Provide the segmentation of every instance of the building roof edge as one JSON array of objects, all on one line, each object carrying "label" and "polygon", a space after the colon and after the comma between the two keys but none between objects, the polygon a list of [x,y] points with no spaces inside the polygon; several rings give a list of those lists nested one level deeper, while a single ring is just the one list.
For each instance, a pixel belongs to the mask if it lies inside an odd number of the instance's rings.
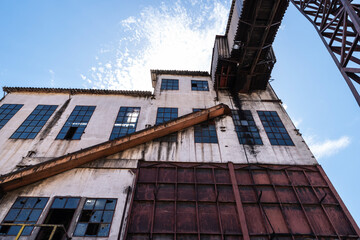
[{"label": "building roof edge", "polygon": [[152,92],[148,91],[126,90],[119,90],[97,89],[90,89],[68,88],[48,88],[26,87],[5,87],[7,86],[3,87],[3,91],[7,93],[22,92],[28,92],[49,93],[65,93],[74,95],[75,94],[93,94],[114,95],[127,95],[134,96],[147,97],[152,96]]}]

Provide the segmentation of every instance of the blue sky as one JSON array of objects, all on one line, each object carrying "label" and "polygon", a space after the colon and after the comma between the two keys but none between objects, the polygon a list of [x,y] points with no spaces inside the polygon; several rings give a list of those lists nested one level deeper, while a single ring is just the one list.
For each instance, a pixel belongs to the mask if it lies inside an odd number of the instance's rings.
[{"label": "blue sky", "polygon": [[[52,1],[46,0],[20,1],[0,0],[0,86],[7,86],[135,89],[151,89],[149,69],[176,69],[209,71],[213,44],[216,33],[223,35],[231,0],[151,0],[118,1],[114,0],[74,0]],[[284,103],[290,116],[300,130],[311,149],[326,172],[356,221],[360,224],[360,208],[358,201],[360,194],[359,180],[360,132],[360,109],[337,68],[313,27],[294,7],[290,5],[275,41],[274,46],[277,62],[273,71],[271,84]]]}]

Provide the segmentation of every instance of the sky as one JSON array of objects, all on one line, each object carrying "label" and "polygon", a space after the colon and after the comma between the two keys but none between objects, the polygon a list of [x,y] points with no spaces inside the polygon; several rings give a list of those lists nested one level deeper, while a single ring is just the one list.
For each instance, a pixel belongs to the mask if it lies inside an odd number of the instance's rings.
[{"label": "sky", "polygon": [[[150,69],[202,70],[209,71],[215,35],[224,33],[230,6],[230,0],[134,0],[130,1],[108,0],[21,0],[17,1],[3,0],[0,3],[0,86],[125,89],[130,90],[151,90]],[[357,201],[360,197],[359,177],[360,163],[360,109],[336,66],[313,27],[291,4],[286,13],[273,45],[277,61],[272,73],[271,83],[278,96],[283,102],[285,108],[319,162],[322,166],[356,221],[360,225],[360,205]]]}]

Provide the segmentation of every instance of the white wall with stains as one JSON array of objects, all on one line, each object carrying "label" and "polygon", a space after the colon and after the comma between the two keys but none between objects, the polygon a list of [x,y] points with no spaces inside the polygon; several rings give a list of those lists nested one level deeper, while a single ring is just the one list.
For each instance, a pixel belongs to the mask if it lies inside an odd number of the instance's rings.
[{"label": "white wall with stains", "polygon": [[[249,94],[239,94],[242,109],[251,111],[264,145],[243,145],[239,143],[231,116],[218,117],[215,121],[218,143],[194,143],[194,127],[180,131],[176,142],[164,142],[154,141],[144,144],[47,179],[5,194],[0,201],[0,219],[2,220],[18,196],[41,196],[53,198],[55,196],[70,196],[108,198],[117,198],[118,201],[109,239],[117,239],[124,205],[126,198],[126,188],[133,185],[136,176],[130,170],[136,168],[138,160],[153,161],[200,162],[220,162],[276,164],[295,164],[306,165],[317,164],[315,159],[270,86],[264,91],[259,91]],[[233,99],[229,93],[223,90],[218,92],[218,99],[211,82],[210,77],[166,74],[157,76],[153,97],[140,97],[117,94],[77,94],[71,95],[63,93],[37,93],[17,92],[11,93],[1,100],[0,105],[8,103],[25,105],[15,115],[0,131],[0,174],[5,174],[21,168],[67,154],[109,140],[116,117],[121,106],[141,107],[141,111],[138,119],[137,130],[144,129],[146,125],[155,125],[157,107],[167,107],[178,108],[178,116],[193,112],[193,108],[207,108],[222,103],[226,104],[232,109],[236,108]],[[51,117],[36,138],[26,140],[9,138],[38,104],[45,104],[58,105],[57,110]],[[57,135],[76,105],[97,106],[80,140],[55,140]],[[286,128],[295,146],[272,146],[257,113],[262,110],[269,111],[276,111]],[[179,79],[179,90],[160,90],[161,78],[174,79]],[[209,91],[191,91],[191,80],[203,80],[209,83]],[[41,216],[39,222],[44,220],[49,203]],[[36,152],[31,157],[27,157],[29,151]]]}]

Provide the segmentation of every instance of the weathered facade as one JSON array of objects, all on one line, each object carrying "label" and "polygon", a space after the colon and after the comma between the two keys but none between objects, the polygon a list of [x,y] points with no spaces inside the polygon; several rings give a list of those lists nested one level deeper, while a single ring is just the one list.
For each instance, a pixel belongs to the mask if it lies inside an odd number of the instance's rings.
[{"label": "weathered facade", "polygon": [[[8,93],[2,101],[2,107],[8,104],[19,104],[23,105],[1,129],[1,162],[2,186],[6,185],[6,176],[20,172],[29,167],[87,148],[96,149],[99,144],[109,141],[120,107],[139,107],[136,131],[154,126],[161,107],[176,109],[179,117],[193,112],[193,109],[205,109],[222,103],[237,111],[240,103],[243,112],[249,110],[253,120],[247,118],[240,121],[251,136],[237,137],[235,117],[228,114],[215,118],[213,122],[205,121],[202,128],[214,125],[216,139],[210,143],[206,136],[199,139],[194,127],[180,129],[173,140],[164,138],[156,139],[106,157],[101,157],[86,164],[22,187],[2,193],[0,218],[4,223],[10,222],[9,211],[14,209],[14,203],[20,198],[45,198],[47,203],[41,209],[41,213],[35,221],[36,216],[26,216],[34,223],[57,223],[52,205],[59,198],[77,199],[78,203],[68,219],[68,235],[80,240],[80,235],[101,236],[116,239],[127,234],[127,239],[142,239],[150,236],[168,239],[172,236],[195,238],[199,235],[201,239],[212,236],[238,239],[243,233],[243,223],[239,219],[229,171],[235,169],[243,213],[250,236],[264,237],[273,235],[268,220],[276,233],[280,233],[289,237],[315,234],[329,236],[344,236],[356,238],[356,226],[344,206],[339,201],[335,192],[301,136],[289,118],[269,84],[266,90],[234,96],[225,90],[215,92],[210,76],[203,72],[152,71],[154,92],[135,92],[58,89],[3,88]],[[84,203],[90,199],[110,199],[116,201],[111,222],[98,226],[95,219],[88,219],[87,226],[94,220],[94,228],[111,227],[102,231],[78,227],[82,218]],[[95,106],[94,110],[79,140],[56,139],[76,106]],[[14,138],[14,134],[38,105],[55,105],[56,109],[33,139]],[[313,224],[311,206],[317,214],[335,214],[354,224],[354,228],[341,232],[317,233]],[[293,144],[273,145],[261,119],[263,112],[270,113],[276,112]],[[198,223],[189,228],[177,218],[191,213],[196,194],[199,208],[194,216],[199,215]],[[298,230],[290,230],[299,225],[290,217],[295,213],[304,215],[302,221],[310,221]],[[160,89],[168,79],[176,80],[178,90]],[[231,230],[221,232],[219,227],[205,227],[220,224],[215,221],[220,216],[222,228]],[[252,216],[262,221],[262,225],[252,226]],[[260,211],[269,211],[269,220],[262,218]],[[214,171],[216,182],[206,182],[212,178],[208,171]],[[334,228],[343,228],[343,222],[334,221]],[[151,205],[154,200],[159,208],[152,213]],[[241,143],[245,138],[262,141]],[[170,211],[176,205],[185,212]],[[35,238],[39,231],[36,227],[30,236]],[[183,230],[176,231],[174,219],[178,219],[178,228]],[[6,235],[9,230],[3,226],[1,233]],[[200,182],[196,184],[198,193],[194,194],[195,179]],[[215,216],[203,216],[207,211],[212,212]],[[203,85],[195,89],[194,80]],[[263,202],[264,208],[256,207],[259,201]],[[215,202],[221,210],[218,217]],[[171,195],[175,194],[175,185],[177,185],[176,200]],[[160,195],[154,199],[156,188]],[[254,176],[248,175],[252,168]],[[204,226],[204,230],[198,229],[197,226]],[[190,217],[187,224],[193,223]],[[203,213],[201,207],[208,209]],[[323,203],[318,203],[325,196]],[[2,237],[11,239],[15,236]],[[293,197],[296,191],[298,198]],[[25,177],[16,181],[24,181]],[[251,133],[250,127],[255,127]],[[168,221],[169,229],[165,226]],[[165,221],[159,225],[158,221]]]},{"label": "weathered facade", "polygon": [[[246,45],[250,50],[242,51],[241,25],[250,16],[241,16],[242,1],[233,1],[226,35],[216,37],[211,73],[196,71],[151,70],[153,92],[101,90],[4,87],[6,94],[0,104],[0,239],[98,239],[354,239],[359,239],[360,230],[284,109],[268,81],[275,59],[271,47],[261,54],[254,46]],[[263,14],[279,10],[272,20],[280,19],[288,4],[268,5],[264,3]],[[240,58],[248,65],[250,61],[263,66],[244,70]],[[256,42],[264,45],[266,40],[260,41],[263,33],[254,31]],[[268,33],[272,43],[278,25]],[[244,8],[251,8],[250,2],[246,2]],[[251,72],[251,78],[243,77]]]}]

